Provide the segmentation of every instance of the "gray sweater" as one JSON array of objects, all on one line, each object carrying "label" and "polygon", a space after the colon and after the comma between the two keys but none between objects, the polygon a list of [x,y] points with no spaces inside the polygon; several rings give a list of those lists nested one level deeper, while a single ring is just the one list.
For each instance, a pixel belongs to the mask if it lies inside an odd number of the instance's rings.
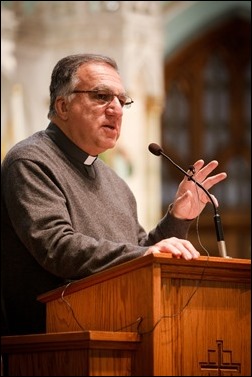
[{"label": "gray sweater", "polygon": [[178,220],[167,214],[148,235],[138,222],[136,201],[129,187],[114,171],[98,158],[90,165],[85,164],[88,155],[71,142],[55,125],[50,124],[46,130],[38,132],[15,146],[9,151],[2,164],[2,222],[2,291],[4,307],[4,315],[8,322],[2,331],[11,334],[37,333],[45,331],[45,306],[35,299],[40,294],[65,284],[69,280],[79,279],[143,255],[149,246],[165,238],[172,237],[185,238],[191,222]]}]

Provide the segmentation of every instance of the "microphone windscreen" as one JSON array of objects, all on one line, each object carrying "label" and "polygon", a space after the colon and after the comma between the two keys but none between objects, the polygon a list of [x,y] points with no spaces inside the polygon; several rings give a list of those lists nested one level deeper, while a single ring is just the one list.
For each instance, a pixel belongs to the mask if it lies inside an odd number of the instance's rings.
[{"label": "microphone windscreen", "polygon": [[161,154],[161,152],[163,152],[162,148],[157,144],[155,143],[151,143],[148,148],[151,153],[157,156],[160,156]]}]

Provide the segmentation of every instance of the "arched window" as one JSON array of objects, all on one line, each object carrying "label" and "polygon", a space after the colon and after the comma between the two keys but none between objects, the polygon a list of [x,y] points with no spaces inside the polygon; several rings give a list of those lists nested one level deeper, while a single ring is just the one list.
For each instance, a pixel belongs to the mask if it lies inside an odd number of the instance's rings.
[{"label": "arched window", "polygon": [[[229,256],[241,258],[250,258],[250,232],[251,178],[250,174],[251,132],[251,71],[250,44],[251,40],[250,23],[240,19],[232,19],[211,30],[186,47],[172,58],[167,59],[165,66],[166,101],[162,119],[162,144],[168,155],[185,169],[199,158],[203,158],[207,162],[215,158],[220,162],[217,171],[224,171],[228,172],[228,178],[209,191],[216,196],[219,202],[219,211],[221,216],[226,244]],[[212,208],[210,203],[190,231],[189,238],[198,248],[198,233],[201,242],[211,255],[218,255],[214,224],[211,215]],[[167,211],[167,206],[173,199],[178,183],[182,178],[181,173],[172,166],[166,160],[162,160],[162,185],[163,211]]]}]

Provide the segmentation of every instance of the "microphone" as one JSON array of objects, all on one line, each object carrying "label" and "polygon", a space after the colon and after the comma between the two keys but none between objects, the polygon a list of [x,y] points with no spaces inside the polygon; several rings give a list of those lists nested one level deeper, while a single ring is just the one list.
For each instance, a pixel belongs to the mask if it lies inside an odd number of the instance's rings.
[{"label": "microphone", "polygon": [[[202,184],[195,180],[191,174],[187,172],[174,162],[170,157],[165,154],[163,150],[159,145],[155,143],[151,143],[148,148],[151,153],[157,156],[161,155],[167,159],[177,168],[185,175],[189,178],[187,179],[192,181],[199,187],[204,191],[209,198],[213,206],[214,212],[214,220],[217,239],[219,253],[221,257],[228,258],[226,250],[226,246],[225,244],[220,215],[218,214],[217,207],[214,202],[212,197],[207,189],[204,188]],[[189,167],[190,170],[192,170],[192,167]]]}]

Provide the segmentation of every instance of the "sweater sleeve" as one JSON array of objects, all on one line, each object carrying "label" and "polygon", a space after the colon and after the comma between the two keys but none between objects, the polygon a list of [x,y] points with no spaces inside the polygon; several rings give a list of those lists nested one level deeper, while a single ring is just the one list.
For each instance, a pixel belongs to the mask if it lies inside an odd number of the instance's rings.
[{"label": "sweater sleeve", "polygon": [[183,220],[177,219],[173,216],[168,211],[158,224],[157,227],[150,231],[146,240],[144,240],[144,245],[146,246],[150,246],[164,239],[172,237],[175,237],[183,239],[187,239],[188,235],[188,231],[190,227],[193,220]]}]

